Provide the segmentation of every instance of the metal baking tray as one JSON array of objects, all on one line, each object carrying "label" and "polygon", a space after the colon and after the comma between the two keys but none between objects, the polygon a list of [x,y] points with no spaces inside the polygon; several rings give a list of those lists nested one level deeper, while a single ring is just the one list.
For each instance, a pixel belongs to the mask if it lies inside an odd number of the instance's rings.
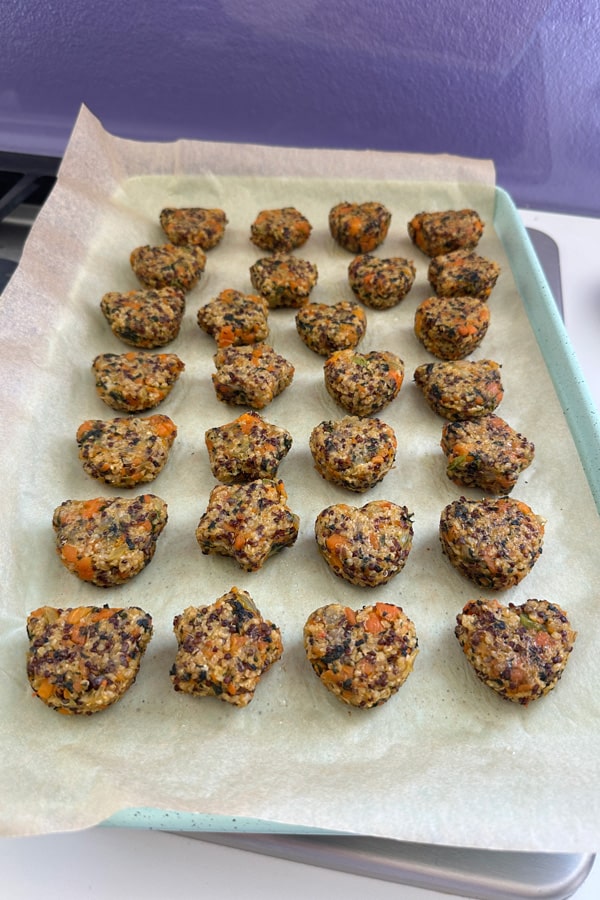
[{"label": "metal baking tray", "polygon": [[[572,896],[589,875],[595,860],[595,854],[500,851],[426,844],[364,836],[304,832],[256,820],[232,819],[150,810],[126,810],[106,821],[107,825],[156,828],[197,840],[216,843],[240,850],[381,880],[481,900],[512,900],[516,898],[545,898],[559,900]],[[513,260],[516,253],[520,257],[514,273],[523,298],[541,294],[553,302],[537,306],[531,303],[528,313],[542,351],[554,370],[571,373],[573,378],[555,378],[555,387],[562,402],[596,502],[600,506],[599,428],[594,406],[578,373],[578,366],[562,323],[562,292],[558,248],[547,235],[534,230],[515,232],[515,209],[509,196],[498,188],[495,225]]]},{"label": "metal baking tray", "polygon": [[555,854],[491,851],[427,845],[385,839],[349,836],[243,834],[206,834],[188,833],[188,837],[221,844],[240,850],[263,854],[292,861],[429,890],[483,900],[507,900],[537,898],[564,900],[572,895],[586,879],[594,863],[594,854]]}]

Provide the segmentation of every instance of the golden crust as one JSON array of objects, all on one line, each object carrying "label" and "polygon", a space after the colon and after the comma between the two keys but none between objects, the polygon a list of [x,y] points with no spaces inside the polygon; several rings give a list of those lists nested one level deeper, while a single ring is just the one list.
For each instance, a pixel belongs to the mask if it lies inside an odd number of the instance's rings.
[{"label": "golden crust", "polygon": [[373,201],[361,203],[342,201],[336,205],[330,210],[328,219],[331,236],[343,249],[356,254],[372,252],[386,239],[391,220],[391,213],[383,204]]},{"label": "golden crust", "polygon": [[389,351],[374,351],[363,353],[350,349],[337,351],[328,358],[324,365],[324,380],[327,391],[331,397],[351,415],[360,416],[370,416],[378,412],[394,400],[399,394],[404,378],[404,363],[397,355]]}]

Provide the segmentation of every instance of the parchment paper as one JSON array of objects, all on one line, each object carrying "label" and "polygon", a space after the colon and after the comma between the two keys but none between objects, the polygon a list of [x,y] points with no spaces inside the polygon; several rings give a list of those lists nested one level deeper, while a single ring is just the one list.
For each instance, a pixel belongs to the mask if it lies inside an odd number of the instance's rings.
[{"label": "parchment paper", "polygon": [[[264,822],[433,843],[515,850],[594,851],[600,833],[597,662],[599,520],[569,432],[514,283],[508,260],[493,228],[494,174],[492,163],[444,157],[266,148],[189,142],[146,144],[116,139],[82,108],[53,193],[35,224],[19,268],[1,301],[3,492],[0,645],[1,691],[0,833],[17,835],[85,828],[131,806],[260,819]],[[351,256],[332,243],[327,226],[328,209],[341,199],[383,201],[392,212],[392,227],[378,254],[414,258],[418,272],[414,289],[397,308],[383,312],[368,311],[368,329],[361,349],[391,349],[404,359],[407,377],[398,398],[379,415],[396,430],[399,445],[395,469],[367,495],[350,494],[325,482],[313,469],[307,441],[313,425],[345,415],[323,389],[322,360],[296,336],[293,310],[272,311],[270,342],[297,367],[293,384],[262,413],[293,433],[293,448],[280,469],[291,508],[301,516],[300,538],[256,573],[243,573],[231,559],[201,555],[193,534],[214,485],[204,445],[205,429],[233,420],[241,410],[218,402],[211,385],[215,344],[196,324],[197,309],[227,286],[250,292],[249,267],[262,253],[248,241],[250,223],[260,209],[294,204],[313,222],[313,235],[299,254],[317,263],[320,277],[312,299],[330,302],[350,296],[346,272]],[[500,262],[503,273],[490,301],[491,328],[476,355],[502,362],[505,397],[497,412],[536,443],[536,459],[512,493],[548,520],[543,556],[521,585],[499,596],[507,603],[542,597],[564,605],[580,635],[565,674],[555,691],[526,709],[502,700],[475,679],[453,634],[455,617],[467,600],[482,593],[450,567],[439,547],[438,524],[442,508],[462,493],[447,480],[439,443],[443,421],[429,410],[411,378],[416,365],[432,359],[412,334],[415,307],[427,294],[427,259],[409,243],[405,224],[417,210],[476,207],[487,223],[479,252]],[[63,500],[118,493],[85,476],[78,461],[75,433],[82,420],[115,415],[96,397],[90,365],[96,354],[128,349],[113,336],[98,307],[103,292],[137,287],[127,259],[135,245],[163,242],[157,214],[167,205],[221,206],[230,218],[225,240],[209,254],[206,274],[188,297],[182,334],[167,348],[182,357],[187,368],[169,398],[157,410],[171,416],[180,429],[169,464],[149,489],[169,503],[169,521],[151,564],[127,586],[102,591],[68,574],[55,555],[51,513]],[[41,604],[139,604],[152,614],[156,630],[135,685],[117,705],[95,717],[59,717],[31,695],[25,672],[26,615]],[[421,647],[414,671],[399,693],[381,708],[361,712],[344,706],[323,688],[306,662],[301,644],[303,623],[314,608],[334,599],[358,607],[376,600],[398,602],[415,622]],[[265,616],[280,625],[285,647],[284,657],[263,679],[251,704],[244,709],[175,694],[168,675],[176,648],[171,621],[186,605],[214,600],[233,585],[248,590]],[[322,508],[337,501],[360,505],[378,497],[407,505],[414,514],[415,543],[403,573],[374,591],[350,586],[331,573],[316,551],[313,522]]]}]

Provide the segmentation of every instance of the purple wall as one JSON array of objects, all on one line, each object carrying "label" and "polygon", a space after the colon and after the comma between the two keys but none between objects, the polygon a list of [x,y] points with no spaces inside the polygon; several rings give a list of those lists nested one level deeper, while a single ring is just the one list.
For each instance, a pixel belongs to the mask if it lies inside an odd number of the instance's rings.
[{"label": "purple wall", "polygon": [[61,155],[81,102],[85,102],[111,132],[127,137],[167,140],[183,137],[290,145],[454,153],[495,159],[499,181],[520,205],[600,215],[600,5],[594,0],[413,0],[170,0],[1,0],[0,149]]}]

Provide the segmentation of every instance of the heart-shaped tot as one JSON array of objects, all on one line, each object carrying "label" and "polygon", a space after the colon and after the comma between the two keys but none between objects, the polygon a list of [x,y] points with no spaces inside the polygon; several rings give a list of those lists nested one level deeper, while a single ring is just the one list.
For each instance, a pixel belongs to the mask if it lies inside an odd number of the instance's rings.
[{"label": "heart-shaped tot", "polygon": [[354,301],[343,300],[334,304],[316,303],[306,303],[295,316],[296,329],[303,342],[316,353],[322,356],[328,356],[336,351],[355,348],[366,333],[367,319],[364,310]]},{"label": "heart-shaped tot", "polygon": [[469,601],[457,617],[455,634],[469,662],[480,680],[506,699],[525,705],[552,690],[562,676],[577,635],[571,626],[565,612],[557,605],[544,600],[531,599],[519,606],[512,604],[504,606],[496,600],[479,599]]},{"label": "heart-shaped tot", "polygon": [[318,515],[315,525],[315,536],[320,553],[336,575],[355,585],[369,587],[385,584],[402,570],[412,546],[413,533],[412,516],[406,508],[385,500],[374,500],[359,508],[342,503],[329,506]]},{"label": "heart-shaped tot", "polygon": [[100,497],[83,500],[67,500],[54,510],[52,523],[56,536],[56,551],[61,561],[66,568],[81,579],[101,587],[120,585],[141,572],[153,559],[158,539],[167,523],[168,517],[167,504],[160,498],[150,493],[131,498],[112,497]]},{"label": "heart-shaped tot", "polygon": [[411,672],[418,652],[418,641],[414,624],[398,606],[388,603],[378,603],[364,607],[357,611],[337,603],[331,603],[316,610],[309,616],[304,628],[304,645],[308,660],[324,686],[343,702],[356,707],[369,708],[383,704],[403,685]]},{"label": "heart-shaped tot", "polygon": [[404,378],[404,363],[398,356],[388,351],[372,351],[364,354],[351,350],[343,350],[335,353],[327,359],[324,365],[324,375],[325,387],[332,398],[349,413],[354,416],[370,416],[378,412],[390,403],[399,394]]},{"label": "heart-shaped tot", "polygon": [[446,506],[440,516],[439,535],[442,549],[452,565],[462,574],[480,586],[497,590],[507,589],[516,585],[524,579],[541,555],[546,520],[534,513],[528,505],[519,500],[505,497],[470,500],[462,497]]}]

